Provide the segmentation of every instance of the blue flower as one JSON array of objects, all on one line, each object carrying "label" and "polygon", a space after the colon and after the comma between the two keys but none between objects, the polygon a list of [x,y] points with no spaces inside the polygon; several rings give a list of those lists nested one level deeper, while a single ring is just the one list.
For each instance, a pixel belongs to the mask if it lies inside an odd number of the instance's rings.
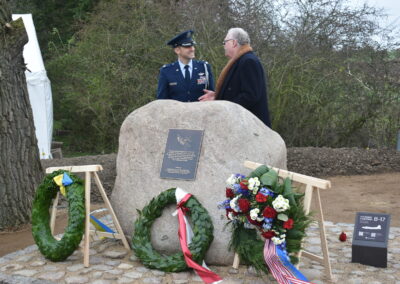
[{"label": "blue flower", "polygon": [[273,224],[272,223],[274,219],[272,218],[264,218],[264,222],[267,223]]},{"label": "blue flower", "polygon": [[263,223],[262,227],[264,228],[262,229],[269,230],[270,230],[272,226],[272,224],[270,223]]},{"label": "blue flower", "polygon": [[230,209],[230,204],[229,206],[230,200],[228,199],[221,202],[218,202],[218,206],[217,204],[218,209]]},{"label": "blue flower", "polygon": [[246,178],[245,177],[244,175],[238,173],[234,175],[236,176],[235,177],[242,179]]},{"label": "blue flower", "polygon": [[259,192],[260,193],[266,196],[272,196],[272,197],[274,196],[274,192],[273,192],[268,189],[264,187],[260,189]]},{"label": "blue flower", "polygon": [[234,184],[233,186],[233,190],[235,194],[241,189],[240,184]]},{"label": "blue flower", "polygon": [[249,196],[250,195],[250,191],[248,190],[243,189],[239,188],[237,192],[238,194],[242,194],[244,196]]}]

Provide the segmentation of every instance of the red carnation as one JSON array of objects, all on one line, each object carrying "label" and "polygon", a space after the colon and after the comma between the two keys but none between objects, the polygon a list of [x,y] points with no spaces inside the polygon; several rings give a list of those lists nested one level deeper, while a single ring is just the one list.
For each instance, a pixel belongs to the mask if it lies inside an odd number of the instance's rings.
[{"label": "red carnation", "polygon": [[238,200],[238,203],[239,207],[243,213],[244,213],[248,212],[250,207],[250,202],[246,199],[242,198]]},{"label": "red carnation", "polygon": [[260,193],[258,193],[255,197],[256,201],[259,203],[263,203],[267,201],[268,198],[269,197]]},{"label": "red carnation", "polygon": [[233,198],[234,196],[233,190],[230,188],[226,188],[226,197],[229,198]]},{"label": "red carnation", "polygon": [[245,190],[248,190],[248,181],[246,180],[242,180],[240,183],[241,188]]},{"label": "red carnation", "polygon": [[287,229],[289,229],[287,230],[292,229],[294,223],[293,219],[289,219],[283,223],[283,228]]},{"label": "red carnation", "polygon": [[345,232],[342,232],[339,237],[339,239],[341,242],[345,242],[347,238],[347,236]]},{"label": "red carnation", "polygon": [[276,210],[269,206],[267,206],[263,211],[263,216],[267,218],[275,218],[277,214]]},{"label": "red carnation", "polygon": [[266,231],[268,232],[263,232],[262,235],[264,238],[269,239],[270,239],[275,236],[275,232],[271,231]]}]

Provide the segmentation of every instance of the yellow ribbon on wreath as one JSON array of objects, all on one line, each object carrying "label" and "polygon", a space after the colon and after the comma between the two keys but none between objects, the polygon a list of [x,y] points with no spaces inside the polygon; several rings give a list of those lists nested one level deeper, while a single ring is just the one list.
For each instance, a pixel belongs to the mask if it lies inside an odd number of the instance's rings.
[{"label": "yellow ribbon on wreath", "polygon": [[66,196],[66,190],[64,185],[63,184],[63,174],[61,174],[59,175],[54,177],[53,179],[57,186],[59,186],[61,194],[64,196]]}]

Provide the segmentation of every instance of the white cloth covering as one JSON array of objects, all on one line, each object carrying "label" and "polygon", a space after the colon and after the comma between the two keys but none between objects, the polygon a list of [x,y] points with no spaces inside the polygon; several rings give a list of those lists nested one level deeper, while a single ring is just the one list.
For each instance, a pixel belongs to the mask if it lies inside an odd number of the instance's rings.
[{"label": "white cloth covering", "polygon": [[15,20],[22,17],[28,36],[29,40],[27,44],[24,46],[23,55],[28,70],[25,72],[30,103],[32,109],[36,135],[38,142],[38,148],[41,159],[47,159],[51,158],[51,147],[53,123],[53,108],[51,86],[50,81],[47,76],[37,38],[32,16],[31,14],[13,14],[11,19]]}]

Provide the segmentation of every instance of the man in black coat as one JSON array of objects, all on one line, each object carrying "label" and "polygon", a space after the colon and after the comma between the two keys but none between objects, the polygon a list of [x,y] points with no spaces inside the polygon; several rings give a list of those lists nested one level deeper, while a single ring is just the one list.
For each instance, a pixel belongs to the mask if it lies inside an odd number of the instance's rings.
[{"label": "man in black coat", "polygon": [[230,58],[227,64],[222,71],[218,79],[215,92],[208,90],[204,95],[199,98],[200,101],[217,100],[227,100],[241,105],[258,117],[266,126],[271,127],[268,108],[267,91],[265,77],[265,73],[258,57],[252,51],[250,44],[250,40],[247,32],[240,28],[231,28],[228,32],[223,42],[226,56]]}]

